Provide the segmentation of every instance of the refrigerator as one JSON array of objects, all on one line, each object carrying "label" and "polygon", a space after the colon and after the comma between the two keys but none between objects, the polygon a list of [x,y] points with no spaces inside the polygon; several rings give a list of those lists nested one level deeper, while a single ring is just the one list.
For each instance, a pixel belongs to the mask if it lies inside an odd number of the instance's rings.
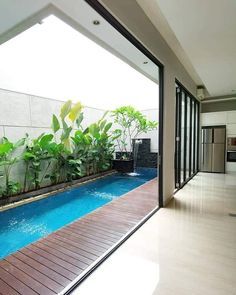
[{"label": "refrigerator", "polygon": [[201,171],[206,172],[226,173],[225,172],[225,154],[226,132],[226,127],[224,126],[209,126],[205,127],[202,127],[201,146]]}]

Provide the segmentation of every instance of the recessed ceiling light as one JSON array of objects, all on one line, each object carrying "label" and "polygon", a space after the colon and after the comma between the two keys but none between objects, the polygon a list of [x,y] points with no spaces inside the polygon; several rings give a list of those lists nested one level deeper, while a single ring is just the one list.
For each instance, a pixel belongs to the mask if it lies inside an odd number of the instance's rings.
[{"label": "recessed ceiling light", "polygon": [[144,61],[143,64],[148,64],[148,61]]},{"label": "recessed ceiling light", "polygon": [[100,21],[98,20],[94,20],[93,23],[95,25],[100,25]]}]

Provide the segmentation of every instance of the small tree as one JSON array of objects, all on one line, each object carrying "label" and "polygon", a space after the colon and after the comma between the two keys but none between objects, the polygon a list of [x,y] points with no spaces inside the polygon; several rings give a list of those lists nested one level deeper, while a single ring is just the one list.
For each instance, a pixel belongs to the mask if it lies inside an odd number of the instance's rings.
[{"label": "small tree", "polygon": [[149,131],[155,130],[157,128],[158,122],[152,121],[147,120],[146,116],[142,114],[142,113],[131,106],[123,106],[118,108],[111,113],[114,118],[114,122],[120,126],[120,129],[116,129],[115,132],[121,135],[117,139],[117,145],[122,155],[122,159],[132,159],[133,143],[133,139],[136,139],[140,134],[145,133]]}]

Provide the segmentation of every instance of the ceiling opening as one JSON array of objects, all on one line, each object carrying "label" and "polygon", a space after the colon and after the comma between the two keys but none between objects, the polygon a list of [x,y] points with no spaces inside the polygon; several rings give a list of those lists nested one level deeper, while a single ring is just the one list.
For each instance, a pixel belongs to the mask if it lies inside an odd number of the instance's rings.
[{"label": "ceiling opening", "polygon": [[[145,75],[135,69],[119,58],[108,51],[55,16],[50,15],[37,24],[10,40],[0,46],[0,88],[61,100],[67,100],[80,101],[87,106],[104,109],[112,109],[119,106],[130,104],[140,109],[147,109],[158,108],[158,86],[157,82],[150,79]],[[139,63],[145,68],[155,69],[155,74],[158,78],[158,68],[148,60],[139,57]],[[91,20],[93,27],[99,27],[102,25],[99,20]],[[136,54],[134,50],[133,55]]]}]

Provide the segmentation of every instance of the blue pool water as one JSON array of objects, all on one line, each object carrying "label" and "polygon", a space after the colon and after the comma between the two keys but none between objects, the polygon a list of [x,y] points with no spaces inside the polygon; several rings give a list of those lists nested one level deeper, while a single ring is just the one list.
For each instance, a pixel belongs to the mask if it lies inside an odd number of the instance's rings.
[{"label": "blue pool water", "polygon": [[77,188],[68,189],[67,191],[59,193],[54,197],[50,197],[8,210],[0,213],[0,259],[37,240],[68,224],[81,217],[126,193],[131,190],[143,184],[147,181],[155,177],[157,173],[157,169],[141,168],[138,171],[139,175],[133,176],[117,174],[105,177],[83,185]]}]

